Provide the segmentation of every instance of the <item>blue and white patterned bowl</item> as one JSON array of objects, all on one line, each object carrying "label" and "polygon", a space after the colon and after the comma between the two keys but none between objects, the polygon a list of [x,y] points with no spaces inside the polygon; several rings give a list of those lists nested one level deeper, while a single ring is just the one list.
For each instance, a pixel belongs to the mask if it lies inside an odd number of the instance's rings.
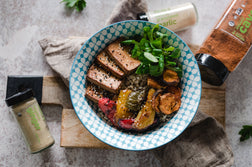
[{"label": "blue and white patterned bowl", "polygon": [[113,41],[122,36],[129,37],[138,34],[143,34],[143,27],[148,26],[153,27],[155,24],[143,21],[124,21],[110,25],[102,29],[91,37],[87,41],[82,47],[76,56],[72,66],[69,85],[71,100],[76,113],[82,123],[90,133],[105,143],[114,147],[127,150],[146,150],[155,148],[163,145],[171,141],[181,134],[185,130],[192,120],[196,113],[200,101],[201,93],[201,79],[198,66],[193,54],[188,46],[176,34],[164,27],[160,26],[160,31],[169,35],[169,36],[166,42],[170,45],[181,49],[181,55],[179,59],[182,65],[183,72],[183,76],[181,80],[182,84],[182,103],[180,109],[172,119],[164,125],[143,134],[133,134],[120,131],[106,123],[106,120],[98,116],[97,106],[84,97],[85,92],[86,76],[89,67],[93,62],[97,54],[109,44]]}]

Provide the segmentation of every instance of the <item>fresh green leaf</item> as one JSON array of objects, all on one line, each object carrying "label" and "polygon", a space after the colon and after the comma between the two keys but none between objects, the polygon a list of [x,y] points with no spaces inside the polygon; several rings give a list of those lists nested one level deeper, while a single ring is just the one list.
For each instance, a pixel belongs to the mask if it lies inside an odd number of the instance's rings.
[{"label": "fresh green leaf", "polygon": [[154,40],[150,42],[151,45],[153,49],[157,48],[158,49],[162,49],[162,40],[160,39],[156,39],[158,40]]},{"label": "fresh green leaf", "polygon": [[142,62],[138,68],[137,67],[136,74],[145,74],[149,73],[149,66],[143,63]]},{"label": "fresh green leaf", "polygon": [[163,49],[154,49],[153,48],[152,53],[154,56],[159,56],[163,53],[162,50]]},{"label": "fresh green leaf", "polygon": [[159,72],[159,65],[150,65],[149,67],[150,75],[154,76],[158,76]]},{"label": "fresh green leaf", "polygon": [[135,45],[133,49],[132,50],[132,57],[134,58],[138,58],[140,56],[141,52],[139,45]]},{"label": "fresh green leaf", "polygon": [[75,4],[79,1],[77,0],[71,0],[73,1],[69,1],[68,6],[69,7],[71,8],[75,6]]},{"label": "fresh green leaf", "polygon": [[[156,33],[159,29],[159,25],[157,23],[151,30],[152,39],[153,38],[155,38]],[[152,41],[151,38],[150,40]]]},{"label": "fresh green leaf", "polygon": [[156,37],[157,36],[162,39],[165,37],[168,37],[168,34],[160,33],[162,32],[157,31],[156,33]]},{"label": "fresh green leaf", "polygon": [[172,58],[178,58],[179,57],[181,52],[180,49],[176,48],[172,53],[170,56]]},{"label": "fresh green leaf", "polygon": [[128,45],[133,44],[139,45],[138,44],[138,42],[134,40],[127,40],[123,41],[120,43]]},{"label": "fresh green leaf", "polygon": [[152,53],[150,52],[152,52],[152,48],[151,47],[147,47],[143,50],[146,52]]},{"label": "fresh green leaf", "polygon": [[171,46],[167,47],[169,48],[164,48],[163,51],[168,52],[172,52],[175,48]]},{"label": "fresh green leaf", "polygon": [[163,54],[166,56],[170,56],[172,52],[175,48],[171,46],[167,47],[169,48],[163,48]]},{"label": "fresh green leaf", "polygon": [[150,27],[146,26],[143,28],[143,29],[145,33],[149,32],[150,31]]},{"label": "fresh green leaf", "polygon": [[164,55],[161,55],[159,59],[159,63],[160,71],[159,70],[161,76],[164,70]]},{"label": "fresh green leaf", "polygon": [[151,49],[149,42],[146,38],[142,38],[139,43],[140,47],[143,51],[150,52],[152,51],[152,47]]},{"label": "fresh green leaf", "polygon": [[70,9],[74,8],[77,10],[75,11],[81,12],[86,6],[86,1],[84,0],[62,0],[61,3],[65,3],[65,6],[68,8],[72,8]]},{"label": "fresh green leaf", "polygon": [[149,60],[150,62],[157,63],[158,61],[158,59],[150,53],[146,52],[144,52],[144,54],[145,58]]},{"label": "fresh green leaf", "polygon": [[77,2],[77,4],[75,8],[78,12],[81,12],[86,6],[86,2],[83,0],[82,1],[80,0]]},{"label": "fresh green leaf", "polygon": [[240,141],[244,141],[250,138],[251,136],[252,138],[252,125],[244,125],[242,129],[239,131],[239,135],[242,135],[240,137]]},{"label": "fresh green leaf", "polygon": [[159,64],[157,65],[150,65],[149,70],[150,68],[150,75],[157,77],[161,75],[162,75],[162,74],[164,70],[164,57],[162,54],[159,59]]},{"label": "fresh green leaf", "polygon": [[147,26],[143,28],[144,32],[144,34],[143,38],[147,39],[148,38],[148,34],[150,31],[150,27],[147,27]]},{"label": "fresh green leaf", "polygon": [[175,62],[170,61],[166,61],[166,65],[169,66],[176,66],[177,63]]},{"label": "fresh green leaf", "polygon": [[154,38],[154,34],[157,30],[158,32],[159,26],[157,23],[151,30],[147,32],[147,35],[150,42],[152,42]]}]

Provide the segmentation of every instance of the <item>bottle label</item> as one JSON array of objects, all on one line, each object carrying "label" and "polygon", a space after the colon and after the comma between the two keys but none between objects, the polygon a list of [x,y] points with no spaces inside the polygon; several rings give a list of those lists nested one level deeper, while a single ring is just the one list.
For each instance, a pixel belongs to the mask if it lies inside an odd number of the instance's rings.
[{"label": "bottle label", "polygon": [[180,5],[166,9],[158,10],[150,12],[146,15],[148,15],[148,20],[151,22],[156,23],[163,26],[168,28],[173,31],[179,31],[189,27],[193,25],[197,22],[197,15],[196,10],[193,4],[191,3],[186,3],[181,5]]},{"label": "bottle label", "polygon": [[44,117],[40,108],[37,107],[37,105],[33,105],[29,107],[28,107],[25,112],[28,113],[28,114],[30,118],[30,122],[36,130],[40,130],[41,129],[39,121],[42,120],[44,120]]},{"label": "bottle label", "polygon": [[248,44],[246,45],[251,45],[252,35],[251,31],[252,27],[252,1],[244,0],[234,0],[227,11],[224,15],[223,19],[217,25],[216,29],[220,29],[225,32],[237,39],[241,42]]},{"label": "bottle label", "polygon": [[32,104],[27,106],[28,107],[13,110],[15,117],[19,124],[27,143],[31,151],[31,152],[35,152],[43,148],[48,145],[49,142],[53,142],[54,141],[50,134],[48,127],[45,121],[45,118],[37,102],[36,102]]}]

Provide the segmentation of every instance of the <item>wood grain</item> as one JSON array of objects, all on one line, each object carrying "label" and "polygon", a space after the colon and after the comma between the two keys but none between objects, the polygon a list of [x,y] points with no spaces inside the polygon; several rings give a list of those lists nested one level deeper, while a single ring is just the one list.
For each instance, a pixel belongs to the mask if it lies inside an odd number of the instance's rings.
[{"label": "wood grain", "polygon": [[[60,145],[63,147],[72,147],[95,148],[105,148],[107,149],[114,148],[102,142],[96,138],[83,126],[72,108],[71,102],[68,89],[64,84],[59,77],[44,77],[42,103],[45,104],[57,104],[63,106],[62,117],[61,136],[61,140]],[[202,90],[201,99],[199,107],[199,110],[215,118],[224,126],[225,124],[225,84],[219,87],[210,85],[206,83],[202,82]],[[196,45],[189,45],[193,53],[194,53],[200,48]]]},{"label": "wood grain", "polygon": [[92,135],[82,124],[75,113],[76,112],[72,109],[63,109],[62,113],[62,117],[61,136],[61,140],[60,142],[62,147],[76,147],[95,148],[112,148],[112,147],[102,142]]},{"label": "wood grain", "polygon": [[60,105],[64,108],[73,108],[72,105],[70,98],[69,90],[65,85],[61,79],[60,77],[48,76],[43,78],[43,82],[42,97],[42,104],[53,104]]}]

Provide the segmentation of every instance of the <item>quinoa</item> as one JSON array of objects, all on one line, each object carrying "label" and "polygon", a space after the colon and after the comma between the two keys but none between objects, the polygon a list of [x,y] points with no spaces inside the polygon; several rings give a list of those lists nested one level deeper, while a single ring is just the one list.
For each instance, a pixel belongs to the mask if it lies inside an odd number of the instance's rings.
[{"label": "quinoa", "polygon": [[129,89],[135,91],[140,90],[147,89],[148,85],[147,87],[147,79],[148,75],[146,74],[134,74],[136,73],[129,75],[125,80],[122,86],[122,89]]}]

